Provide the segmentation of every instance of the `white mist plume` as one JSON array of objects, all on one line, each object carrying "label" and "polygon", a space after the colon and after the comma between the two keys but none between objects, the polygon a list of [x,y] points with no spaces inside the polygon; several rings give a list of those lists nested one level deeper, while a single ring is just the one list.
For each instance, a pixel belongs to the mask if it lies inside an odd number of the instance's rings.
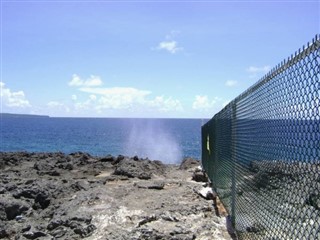
[{"label": "white mist plume", "polygon": [[181,162],[182,158],[182,153],[179,145],[177,141],[171,133],[162,125],[160,121],[156,120],[148,120],[138,119],[133,122],[130,134],[129,134],[126,152],[127,155],[131,156],[136,155],[140,157],[147,158],[154,160],[159,160],[165,163],[177,163]]}]

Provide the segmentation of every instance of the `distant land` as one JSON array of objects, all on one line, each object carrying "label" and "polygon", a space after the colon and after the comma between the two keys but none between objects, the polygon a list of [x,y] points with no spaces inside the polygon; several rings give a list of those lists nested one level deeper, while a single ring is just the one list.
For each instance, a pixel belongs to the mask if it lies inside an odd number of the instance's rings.
[{"label": "distant land", "polygon": [[0,117],[2,118],[6,117],[7,118],[23,118],[21,117],[26,118],[24,117],[33,118],[49,118],[49,116],[45,115],[41,115],[25,114],[21,114],[5,113],[0,113]]}]

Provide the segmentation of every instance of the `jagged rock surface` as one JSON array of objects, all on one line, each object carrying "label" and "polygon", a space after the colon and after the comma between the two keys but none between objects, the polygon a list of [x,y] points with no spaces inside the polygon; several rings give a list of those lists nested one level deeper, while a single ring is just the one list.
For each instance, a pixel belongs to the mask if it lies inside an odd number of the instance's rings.
[{"label": "jagged rock surface", "polygon": [[130,158],[123,156],[114,157],[109,155],[104,157],[95,157],[86,153],[78,152],[67,155],[62,153],[38,153],[17,152],[13,153],[0,153],[0,238],[21,240],[28,239],[132,239],[230,239],[225,226],[225,219],[216,216],[211,201],[206,200],[194,192],[194,188],[202,184],[191,180],[192,174],[189,169],[196,165],[194,161],[186,167],[181,167],[177,165],[166,165],[158,161],[152,161],[136,157]]}]

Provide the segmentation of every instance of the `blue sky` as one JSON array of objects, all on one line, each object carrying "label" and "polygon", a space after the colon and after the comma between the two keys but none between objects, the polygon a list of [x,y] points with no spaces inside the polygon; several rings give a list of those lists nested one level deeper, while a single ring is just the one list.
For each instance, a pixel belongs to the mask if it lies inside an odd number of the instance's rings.
[{"label": "blue sky", "polygon": [[85,117],[155,117],[206,118],[211,117],[227,103],[256,82],[273,67],[289,56],[313,38],[320,30],[320,1],[73,1],[11,1],[1,0],[1,112],[43,114],[52,116]]}]

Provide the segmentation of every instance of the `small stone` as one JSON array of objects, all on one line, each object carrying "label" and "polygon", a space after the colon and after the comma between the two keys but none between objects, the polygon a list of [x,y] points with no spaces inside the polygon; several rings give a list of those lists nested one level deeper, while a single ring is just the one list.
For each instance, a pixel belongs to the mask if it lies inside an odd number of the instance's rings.
[{"label": "small stone", "polygon": [[77,191],[83,190],[87,191],[89,188],[90,187],[88,182],[85,180],[80,180],[82,181],[78,181],[74,184],[72,184],[72,188],[76,190]]},{"label": "small stone", "polygon": [[176,217],[171,215],[171,214],[167,212],[163,214],[162,213],[161,217],[163,220],[173,222],[178,222],[179,221]]},{"label": "small stone", "polygon": [[81,222],[87,223],[87,224],[91,223],[92,219],[92,216],[88,214],[82,213],[84,214],[81,214],[77,216],[72,217],[70,220]]},{"label": "small stone", "polygon": [[44,192],[41,192],[36,196],[34,205],[33,206],[34,209],[40,209],[38,208],[44,209],[48,207],[51,201],[49,194],[49,193],[42,191]]},{"label": "small stone", "polygon": [[138,188],[151,189],[161,190],[163,189],[165,184],[162,182],[140,182],[136,184],[135,184]]},{"label": "small stone", "polygon": [[26,181],[25,184],[28,185],[34,183],[34,180],[32,179],[30,179]]},{"label": "small stone", "polygon": [[24,217],[21,215],[17,215],[15,218],[16,221],[20,222],[24,220]]},{"label": "small stone", "polygon": [[29,231],[31,229],[31,225],[28,225],[24,227],[20,230],[23,232]]},{"label": "small stone", "polygon": [[59,238],[63,237],[66,233],[67,231],[65,227],[60,226],[60,227],[57,228],[50,232],[50,235],[55,236],[53,237]]},{"label": "small stone", "polygon": [[115,165],[119,163],[124,159],[126,158],[122,155],[120,155],[115,159],[113,160],[112,165]]},{"label": "small stone", "polygon": [[22,235],[26,238],[29,239],[35,239],[41,237],[46,236],[46,233],[39,231],[36,232],[30,231],[26,232]]},{"label": "small stone", "polygon": [[88,225],[87,227],[83,227],[80,225],[74,229],[74,232],[82,237],[87,237],[91,235],[96,228],[93,224]]},{"label": "small stone", "polygon": [[196,167],[200,165],[200,162],[198,160],[191,158],[185,158],[180,165],[179,169],[184,170],[185,170]]},{"label": "small stone", "polygon": [[202,197],[206,199],[206,200],[210,200],[214,199],[214,194],[211,188],[209,187],[205,187],[205,188],[200,189],[202,190],[193,190]]},{"label": "small stone", "polygon": [[5,229],[0,229],[0,238],[5,238],[9,237],[9,235]]},{"label": "small stone", "polygon": [[6,202],[4,205],[4,212],[5,210],[7,220],[13,220],[17,217],[16,216],[20,215],[28,210],[29,208],[25,203],[18,201],[15,201],[11,202]]},{"label": "small stone", "polygon": [[59,219],[54,219],[56,220],[52,220],[48,225],[47,228],[48,230],[52,230],[64,224],[64,221],[63,221]]},{"label": "small stone", "polygon": [[197,171],[193,173],[192,180],[193,180],[197,182],[208,182],[208,179],[204,172],[200,171]]},{"label": "small stone", "polygon": [[100,161],[103,162],[113,162],[115,160],[113,156],[109,155],[108,155],[105,157],[100,158]]}]

